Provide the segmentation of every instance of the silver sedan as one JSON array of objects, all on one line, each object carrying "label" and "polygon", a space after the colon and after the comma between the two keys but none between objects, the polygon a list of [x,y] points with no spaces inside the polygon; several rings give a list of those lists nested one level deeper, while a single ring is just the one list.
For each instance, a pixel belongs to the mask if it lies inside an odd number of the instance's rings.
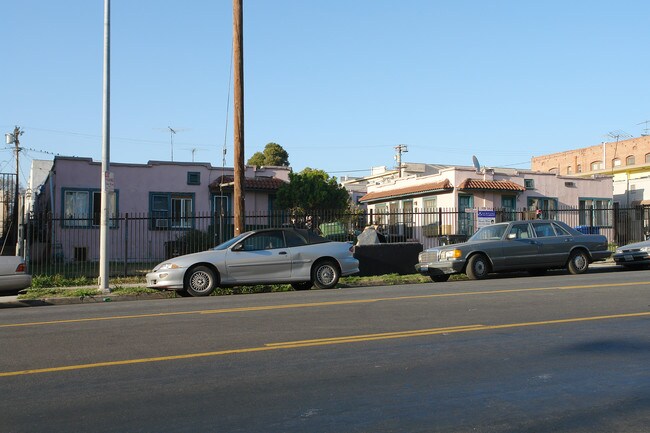
[{"label": "silver sedan", "polygon": [[330,241],[306,230],[285,228],[283,229],[268,229],[246,232],[210,250],[176,257],[158,264],[146,277],[148,287],[157,289],[176,290],[182,295],[207,296],[220,286],[224,287],[242,285],[290,283],[295,290],[305,290],[314,286],[320,289],[326,289],[335,287],[340,277],[359,273],[359,262],[353,255],[353,247],[351,243]]},{"label": "silver sedan", "polygon": [[611,255],[606,237],[598,234],[584,234],[559,221],[542,220],[516,221],[491,225],[479,229],[467,242],[429,249],[421,253],[415,269],[421,274],[430,276],[433,281],[440,282],[448,280],[451,274],[465,273],[471,279],[482,279],[492,272],[527,271],[532,275],[542,275],[549,269],[566,268],[571,274],[580,274],[586,272],[590,263],[607,259]]},{"label": "silver sedan", "polygon": [[650,266],[650,240],[629,244],[618,248],[613,256],[613,258],[616,264],[629,268],[642,268]]}]

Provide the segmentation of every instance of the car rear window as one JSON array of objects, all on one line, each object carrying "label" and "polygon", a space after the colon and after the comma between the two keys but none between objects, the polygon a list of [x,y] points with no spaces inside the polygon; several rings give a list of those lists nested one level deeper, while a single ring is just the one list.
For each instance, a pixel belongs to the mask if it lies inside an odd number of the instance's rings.
[{"label": "car rear window", "polygon": [[286,243],[288,247],[293,247],[302,246],[307,244],[307,240],[303,237],[294,231],[292,230],[284,230],[285,235]]},{"label": "car rear window", "polygon": [[302,229],[296,229],[295,232],[300,236],[304,238],[307,244],[315,244],[327,242],[331,241],[321,236],[310,230]]}]

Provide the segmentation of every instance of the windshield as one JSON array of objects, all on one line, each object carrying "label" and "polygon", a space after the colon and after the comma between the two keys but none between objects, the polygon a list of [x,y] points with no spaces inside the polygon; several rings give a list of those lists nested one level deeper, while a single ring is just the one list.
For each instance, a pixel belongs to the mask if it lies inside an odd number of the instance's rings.
[{"label": "windshield", "polygon": [[224,250],[230,247],[236,243],[243,238],[249,235],[251,233],[249,232],[245,232],[213,248],[213,250]]},{"label": "windshield", "polygon": [[470,237],[469,241],[486,240],[501,240],[508,226],[507,224],[497,224],[483,227],[478,230],[475,234]]}]

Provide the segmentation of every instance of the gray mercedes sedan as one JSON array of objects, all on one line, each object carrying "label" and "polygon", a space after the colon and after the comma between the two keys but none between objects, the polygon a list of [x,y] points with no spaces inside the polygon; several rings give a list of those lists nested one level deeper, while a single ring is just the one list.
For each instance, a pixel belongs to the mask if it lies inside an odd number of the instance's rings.
[{"label": "gray mercedes sedan", "polygon": [[597,234],[584,234],[559,221],[549,220],[531,220],[529,221],[516,221],[494,224],[480,228],[467,242],[428,249],[420,253],[416,269],[419,273],[429,276],[435,282],[446,282],[452,274],[464,273],[471,279],[478,280],[486,278],[489,273],[495,273],[526,270],[532,275],[542,275],[549,269],[565,268],[572,274],[580,274],[586,272],[590,263],[607,259],[612,253],[608,249],[607,237]]}]

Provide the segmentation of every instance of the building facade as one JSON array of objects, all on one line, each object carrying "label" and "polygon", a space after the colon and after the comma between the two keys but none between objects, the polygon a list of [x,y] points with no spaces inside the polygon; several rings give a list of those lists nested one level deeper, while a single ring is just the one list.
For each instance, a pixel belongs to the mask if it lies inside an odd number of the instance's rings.
[{"label": "building facade", "polygon": [[579,177],[589,177],[601,175],[613,176],[613,201],[624,208],[641,204],[650,204],[650,135],[620,141],[604,143],[595,146],[535,157],[531,158],[531,169],[543,172],[560,174],[564,176]]},{"label": "building facade", "polygon": [[[164,243],[172,241],[192,230],[210,228],[217,242],[228,236],[232,225],[233,169],[214,167],[208,163],[151,161],[146,164],[111,163],[114,191],[109,197],[109,235],[117,240],[111,243],[110,257],[123,260],[142,254],[129,253],[129,247],[136,235],[150,245],[146,257],[164,257]],[[52,216],[47,227],[41,227],[40,249],[59,255],[61,260],[99,260],[98,240],[101,214],[101,163],[88,158],[56,157],[35,201],[33,212],[35,216],[47,214]],[[289,180],[290,167],[245,167],[245,204],[247,213],[267,212],[272,208],[275,194],[280,186]],[[137,234],[132,229],[129,234],[127,221],[141,220]],[[80,229],[87,229],[87,236],[69,235]],[[205,219],[204,227],[198,227],[198,215]]]},{"label": "building facade", "polygon": [[[390,226],[396,225],[428,227],[442,235],[470,235],[476,230],[480,210],[499,211],[494,217],[495,221],[511,220],[521,218],[554,218],[558,210],[565,208],[580,210],[578,224],[607,226],[609,214],[605,209],[610,209],[612,204],[612,177],[577,178],[526,170],[487,168],[478,171],[472,167],[455,167],[448,166],[440,168],[436,174],[421,176],[394,177],[368,185],[368,192],[360,199],[375,216],[375,223]],[[424,220],[414,224],[410,221],[405,221],[403,217],[415,213],[424,215]],[[413,237],[422,237],[414,232]]]}]

